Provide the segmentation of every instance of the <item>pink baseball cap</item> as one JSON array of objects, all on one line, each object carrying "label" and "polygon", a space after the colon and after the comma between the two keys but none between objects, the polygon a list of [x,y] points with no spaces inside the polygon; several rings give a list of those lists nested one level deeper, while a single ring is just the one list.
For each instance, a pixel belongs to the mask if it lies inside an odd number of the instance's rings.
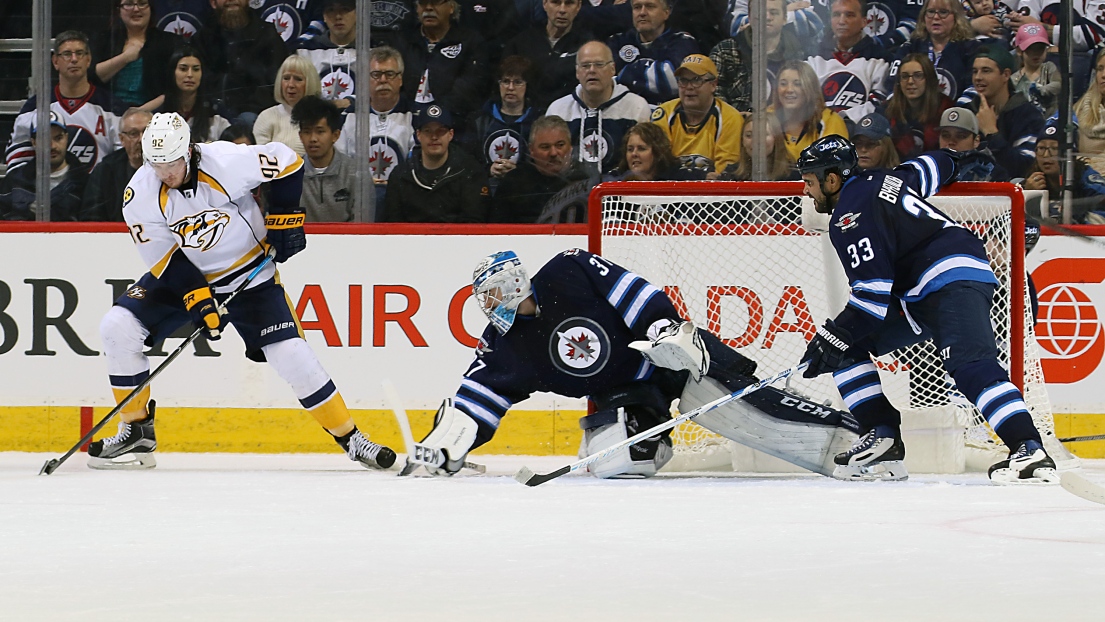
[{"label": "pink baseball cap", "polygon": [[1042,24],[1038,23],[1030,23],[1021,26],[1016,33],[1014,40],[1016,47],[1021,50],[1027,50],[1033,43],[1043,43],[1050,46],[1051,43],[1046,30]]}]

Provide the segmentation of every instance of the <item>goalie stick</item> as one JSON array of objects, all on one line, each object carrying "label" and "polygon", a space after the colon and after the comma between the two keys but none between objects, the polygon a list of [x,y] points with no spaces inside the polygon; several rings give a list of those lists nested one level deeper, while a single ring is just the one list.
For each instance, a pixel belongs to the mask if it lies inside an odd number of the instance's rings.
[{"label": "goalie stick", "polygon": [[[412,462],[410,457],[414,456],[420,445],[414,441],[410,426],[408,417],[397,392],[390,380],[385,379],[381,383],[390,408],[397,420],[407,453],[408,459],[405,465],[397,475],[402,476],[410,475],[420,466],[424,465],[424,462]],[[482,474],[486,472],[486,466],[466,461],[464,467]]]},{"label": "goalie stick", "polygon": [[[41,469],[39,475],[50,475],[75,453],[98,432],[141,392],[193,342],[207,328],[199,327],[182,343],[141,383],[136,387],[74,445],[61,457],[48,460]],[[246,278],[226,299],[218,308],[219,315],[225,315],[228,303],[232,300],[250,284],[255,278],[275,257],[275,251],[271,246],[262,262],[251,271]]]},{"label": "goalie stick", "polygon": [[784,380],[808,367],[809,362],[803,362],[796,366],[785,370],[769,378],[761,380],[734,392],[716,399],[690,411],[637,434],[596,453],[546,474],[539,474],[524,466],[515,473],[514,479],[527,486],[533,487],[589,465],[639,441],[649,438],[720,406],[748,395],[780,380]]},{"label": "goalie stick", "polygon": [[1073,471],[1068,471],[1061,474],[1060,479],[1061,486],[1064,490],[1089,501],[1100,504],[1105,505],[1105,487],[1095,483],[1084,477],[1081,473]]}]

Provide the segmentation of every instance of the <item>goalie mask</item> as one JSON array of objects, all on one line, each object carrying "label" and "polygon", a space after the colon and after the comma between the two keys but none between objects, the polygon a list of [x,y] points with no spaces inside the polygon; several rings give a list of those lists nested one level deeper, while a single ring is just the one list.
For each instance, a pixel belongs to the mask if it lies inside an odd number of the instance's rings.
[{"label": "goalie mask", "polygon": [[520,260],[513,251],[503,251],[491,255],[480,261],[473,273],[473,290],[477,303],[492,324],[500,334],[505,334],[513,324],[519,304],[532,294],[530,280]]}]

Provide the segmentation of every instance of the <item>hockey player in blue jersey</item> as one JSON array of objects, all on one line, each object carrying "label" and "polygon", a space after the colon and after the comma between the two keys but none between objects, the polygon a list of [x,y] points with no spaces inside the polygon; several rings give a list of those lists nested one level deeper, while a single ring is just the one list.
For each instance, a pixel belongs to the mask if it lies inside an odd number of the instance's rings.
[{"label": "hockey player in blue jersey", "polygon": [[[539,391],[592,399],[596,411],[579,421],[584,433],[580,455],[590,455],[669,419],[672,400],[700,403],[754,382],[755,363],[680,317],[664,292],[638,275],[594,254],[572,248],[551,259],[530,279],[518,257],[509,250],[484,258],[474,271],[473,290],[478,303],[490,321],[477,347],[475,360],[467,370],[454,397],[445,400],[436,417],[434,430],[413,450],[405,474],[424,464],[433,474],[450,475],[460,470],[469,451],[489,441],[512,405]],[[716,419],[698,421],[716,432],[772,453],[776,445],[768,432],[751,439],[732,428],[770,416],[773,428],[787,435],[793,450],[797,434],[833,435],[845,426],[838,413],[779,390],[765,389],[757,393],[761,401],[742,401],[736,410],[720,413]],[[590,466],[591,473],[599,477],[654,475],[673,455],[668,431],[627,448]],[[821,457],[777,450],[774,455],[821,473]]]},{"label": "hockey player in blue jersey", "polygon": [[803,151],[797,163],[805,184],[805,193],[815,201],[818,212],[832,214],[828,233],[849,280],[850,292],[846,308],[817,331],[802,360],[809,362],[806,378],[830,372],[845,402],[865,432],[849,450],[838,455],[835,476],[844,479],[905,479],[904,448],[900,435],[901,415],[885,396],[872,357],[931,337],[959,391],[975,404],[1010,450],[1009,457],[991,466],[988,476],[997,483],[1057,483],[1055,463],[1047,454],[1021,394],[1000,364],[989,312],[997,283],[981,240],[924,200],[955,179],[956,163],[950,152],[929,152],[894,169],[859,170],[854,146],[841,136],[828,136],[816,141]]}]

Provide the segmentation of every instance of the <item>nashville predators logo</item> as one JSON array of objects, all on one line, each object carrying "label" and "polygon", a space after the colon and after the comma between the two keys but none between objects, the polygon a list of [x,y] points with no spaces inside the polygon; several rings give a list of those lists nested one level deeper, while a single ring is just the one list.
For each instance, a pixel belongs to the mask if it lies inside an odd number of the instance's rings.
[{"label": "nashville predators logo", "polygon": [[170,224],[170,228],[180,240],[179,245],[183,248],[194,248],[205,251],[217,244],[230,220],[230,216],[217,210],[207,210]]},{"label": "nashville predators logo", "polygon": [[125,189],[123,196],[123,207],[125,208],[134,197],[134,192],[132,188],[128,186]]},{"label": "nashville predators logo", "polygon": [[581,317],[575,317],[562,321],[550,336],[550,357],[555,367],[570,375],[578,377],[589,377],[598,373],[604,368],[610,357],[609,339],[602,327],[595,321]]}]

